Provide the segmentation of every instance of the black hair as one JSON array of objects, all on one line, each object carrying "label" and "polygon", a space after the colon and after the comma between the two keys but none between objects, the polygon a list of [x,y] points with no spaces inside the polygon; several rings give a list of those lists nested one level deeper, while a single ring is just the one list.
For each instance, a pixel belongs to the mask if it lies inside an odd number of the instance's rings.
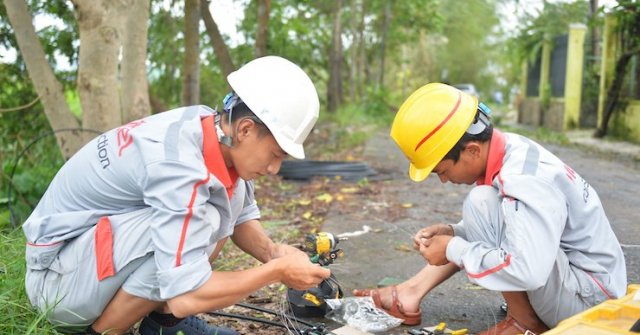
[{"label": "black hair", "polygon": [[[231,123],[235,123],[235,122],[244,118],[248,118],[254,121],[258,127],[260,137],[272,134],[268,128],[249,108],[244,102],[240,102],[233,107],[231,115]],[[224,112],[222,116],[223,122],[228,122],[229,114],[230,113]]]},{"label": "black hair", "polygon": [[[445,155],[443,159],[451,159],[455,164],[459,160],[461,153],[465,148],[469,142],[478,142],[483,143],[488,141],[491,139],[493,132],[493,125],[489,124],[483,131],[478,134],[474,135],[465,132],[458,142],[454,145],[452,149]],[[484,113],[480,110],[478,110],[474,118],[474,122],[478,122],[479,113]]]}]

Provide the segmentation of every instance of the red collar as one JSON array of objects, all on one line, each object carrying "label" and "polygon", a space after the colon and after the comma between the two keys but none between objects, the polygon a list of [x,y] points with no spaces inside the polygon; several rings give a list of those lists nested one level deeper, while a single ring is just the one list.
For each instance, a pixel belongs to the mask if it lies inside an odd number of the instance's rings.
[{"label": "red collar", "polygon": [[490,143],[488,160],[487,162],[485,176],[477,180],[477,185],[491,185],[493,182],[493,180],[500,171],[503,165],[503,161],[505,153],[505,135],[499,131],[494,129]]},{"label": "red collar", "polygon": [[230,200],[234,190],[234,186],[238,178],[238,174],[234,167],[227,169],[221,152],[220,145],[218,140],[213,116],[209,116],[201,120],[203,132],[203,151],[205,164],[209,172],[211,173],[223,184],[227,191]]}]

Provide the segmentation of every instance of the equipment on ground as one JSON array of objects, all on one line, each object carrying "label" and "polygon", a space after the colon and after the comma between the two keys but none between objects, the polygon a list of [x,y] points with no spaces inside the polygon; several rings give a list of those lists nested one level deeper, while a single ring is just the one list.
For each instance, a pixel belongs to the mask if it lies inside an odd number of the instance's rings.
[{"label": "equipment on ground", "polygon": [[322,266],[327,266],[333,263],[333,261],[344,256],[344,252],[340,249],[335,249],[338,243],[343,240],[347,240],[347,238],[335,238],[333,234],[324,232],[312,234],[307,235],[305,242],[305,249],[311,260],[314,263],[320,264]]},{"label": "equipment on ground", "polygon": [[468,329],[450,330],[446,328],[446,323],[442,322],[434,327],[426,327],[419,329],[412,329],[406,331],[412,335],[464,335],[468,333]]},{"label": "equipment on ground", "polygon": [[[319,286],[304,291],[289,288],[287,294],[290,307],[293,313],[297,317],[322,317],[326,314],[328,307],[325,301],[327,299],[339,299],[344,296],[343,292],[335,276],[332,273],[329,278],[323,280]],[[347,238],[339,239],[335,238],[333,234],[324,232],[320,232],[307,235],[305,242],[305,250],[313,263],[325,266],[332,264],[334,260],[343,257],[344,253],[341,249],[335,249],[338,242]]]}]

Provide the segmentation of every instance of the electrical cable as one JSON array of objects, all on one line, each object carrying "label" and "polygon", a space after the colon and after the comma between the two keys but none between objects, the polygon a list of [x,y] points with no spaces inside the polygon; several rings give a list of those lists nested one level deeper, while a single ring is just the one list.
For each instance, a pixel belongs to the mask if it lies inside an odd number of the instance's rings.
[{"label": "electrical cable", "polygon": [[255,317],[247,316],[248,315],[235,314],[223,312],[213,311],[211,311],[206,313],[207,314],[234,318],[246,320],[251,321],[259,322],[267,324],[284,328],[286,328],[286,327],[283,323]]},{"label": "electrical cable", "polygon": [[8,184],[8,189],[7,194],[9,217],[10,221],[14,230],[16,227],[16,220],[14,212],[13,212],[11,195],[14,175],[20,160],[28,150],[32,146],[40,140],[44,138],[55,134],[60,132],[75,131],[85,131],[100,134],[103,132],[91,129],[75,128],[64,128],[51,131],[40,135],[30,142],[19,154],[16,158],[9,177]]},{"label": "electrical cable", "polygon": [[303,324],[307,326],[314,326],[314,324],[297,318],[295,316],[291,316],[286,314],[282,314],[277,312],[276,311],[261,307],[248,304],[244,303],[237,303],[234,305],[241,307],[249,309],[251,309],[259,311],[278,316],[283,316],[296,322]]},{"label": "electrical cable", "polygon": [[360,180],[366,177],[375,175],[379,172],[372,168],[366,162],[350,162],[328,161],[283,161],[280,170],[278,174],[285,178],[294,179],[306,180],[316,176],[340,176],[344,180]]}]

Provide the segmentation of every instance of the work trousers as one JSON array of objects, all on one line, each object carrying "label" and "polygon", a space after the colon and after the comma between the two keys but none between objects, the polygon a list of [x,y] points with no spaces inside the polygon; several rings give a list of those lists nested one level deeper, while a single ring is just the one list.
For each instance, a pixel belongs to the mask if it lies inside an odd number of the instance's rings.
[{"label": "work trousers", "polygon": [[[153,255],[153,244],[151,238],[150,226],[151,208],[145,208],[133,212],[109,217],[113,238],[113,260],[115,268],[115,275],[98,280],[96,252],[96,225],[81,235],[67,242],[47,269],[39,270],[27,269],[26,280],[26,290],[33,306],[45,313],[51,322],[71,330],[83,328],[91,324],[99,317],[120,288],[132,295],[149,300],[161,302],[156,261]],[[211,252],[216,245],[214,242],[206,252]]]},{"label": "work trousers", "polygon": [[[596,287],[597,283],[586,273],[581,269],[570,263],[564,251],[558,245],[556,261],[545,285],[537,289],[526,292],[533,308],[541,320],[549,327],[554,327],[561,321],[608,299],[606,295]],[[504,215],[497,189],[490,186],[476,186],[470,193],[464,201],[463,212],[464,238],[470,242],[480,242],[493,247],[501,247],[509,237],[506,233]],[[488,276],[495,276],[498,281],[502,273],[498,271]],[[554,252],[549,249],[540,252]]]}]

